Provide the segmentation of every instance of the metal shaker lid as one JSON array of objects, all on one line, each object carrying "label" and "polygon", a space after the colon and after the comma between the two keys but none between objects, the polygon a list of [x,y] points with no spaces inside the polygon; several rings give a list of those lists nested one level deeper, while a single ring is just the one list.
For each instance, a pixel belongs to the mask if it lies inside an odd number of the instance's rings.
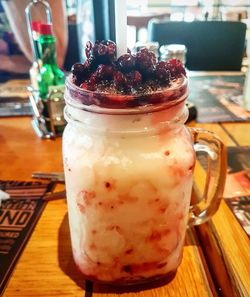
[{"label": "metal shaker lid", "polygon": [[162,45],[160,48],[160,53],[163,54],[167,53],[176,54],[185,54],[187,51],[187,49],[185,45],[181,44],[170,44],[166,45]]}]

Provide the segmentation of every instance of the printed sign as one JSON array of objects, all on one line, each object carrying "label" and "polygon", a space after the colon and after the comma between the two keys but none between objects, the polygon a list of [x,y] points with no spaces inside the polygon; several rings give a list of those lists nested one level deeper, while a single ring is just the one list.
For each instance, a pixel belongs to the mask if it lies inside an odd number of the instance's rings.
[{"label": "printed sign", "polygon": [[0,189],[10,194],[11,198],[2,202],[0,208],[0,287],[0,296],[6,286],[15,265],[37,222],[46,204],[46,203],[42,198],[47,191],[52,189],[52,184],[43,184],[39,182],[27,182],[5,181],[0,181]]}]

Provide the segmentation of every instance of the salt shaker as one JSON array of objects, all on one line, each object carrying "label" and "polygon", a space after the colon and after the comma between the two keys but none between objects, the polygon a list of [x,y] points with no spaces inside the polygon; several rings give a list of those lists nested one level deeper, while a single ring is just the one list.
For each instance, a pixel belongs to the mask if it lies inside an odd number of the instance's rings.
[{"label": "salt shaker", "polygon": [[166,61],[173,58],[179,59],[185,66],[186,60],[186,54],[187,50],[185,45],[181,44],[169,44],[167,45],[162,45],[160,48],[160,57],[161,61]]},{"label": "salt shaker", "polygon": [[139,51],[139,50],[143,48],[147,48],[148,50],[153,52],[155,55],[158,61],[159,57],[159,43],[157,42],[136,42],[135,46],[132,51],[135,53]]}]

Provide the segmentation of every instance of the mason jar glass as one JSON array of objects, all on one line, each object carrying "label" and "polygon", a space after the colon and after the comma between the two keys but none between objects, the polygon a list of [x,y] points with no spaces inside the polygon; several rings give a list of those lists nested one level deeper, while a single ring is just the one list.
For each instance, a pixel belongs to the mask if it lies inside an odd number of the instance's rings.
[{"label": "mason jar glass", "polygon": [[[147,282],[172,275],[176,272],[182,258],[184,241],[187,225],[199,224],[210,218],[217,210],[221,198],[225,180],[226,162],[224,146],[217,136],[207,131],[187,128],[184,124],[188,115],[185,103],[188,94],[186,77],[179,79],[164,91],[139,96],[98,93],[84,90],[74,85],[69,77],[66,82],[65,98],[66,102],[65,117],[68,123],[63,134],[63,154],[70,230],[73,254],[76,265],[87,279],[112,284],[126,285]],[[197,198],[194,205],[190,206],[194,169],[196,160],[195,151],[202,151],[207,154],[208,164],[204,193]]]}]

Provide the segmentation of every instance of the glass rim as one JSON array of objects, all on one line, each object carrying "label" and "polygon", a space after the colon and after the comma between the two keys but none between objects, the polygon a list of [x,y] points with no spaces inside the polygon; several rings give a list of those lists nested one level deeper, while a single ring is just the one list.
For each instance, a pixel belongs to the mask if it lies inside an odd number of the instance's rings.
[{"label": "glass rim", "polygon": [[[179,79],[181,83],[179,84],[174,84],[166,89],[146,94],[132,95],[104,93],[83,89],[77,86],[71,81],[72,75],[70,75],[66,78],[65,85],[66,88],[64,97],[67,104],[74,108],[96,113],[111,114],[138,114],[152,112],[170,108],[186,100],[188,93],[188,78],[184,75]],[[154,96],[157,98],[156,102],[143,103],[148,100]],[[104,103],[108,98],[114,103]],[[140,99],[142,103],[136,104]]]}]

